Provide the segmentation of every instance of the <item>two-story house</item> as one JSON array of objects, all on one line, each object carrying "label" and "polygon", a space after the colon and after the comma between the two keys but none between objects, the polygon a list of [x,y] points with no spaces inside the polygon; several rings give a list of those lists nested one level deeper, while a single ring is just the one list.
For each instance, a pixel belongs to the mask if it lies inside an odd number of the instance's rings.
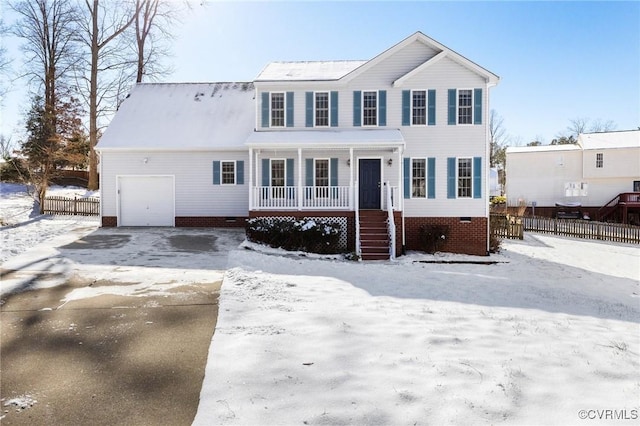
[{"label": "two-story house", "polygon": [[197,84],[138,84],[124,102],[99,143],[103,226],[243,226],[247,217],[330,218],[342,224],[344,247],[361,253],[366,260],[399,255],[403,249],[419,249],[418,232],[422,225],[437,224],[449,226],[445,251],[483,255],[488,254],[488,117],[490,88],[499,81],[499,77],[421,33],[417,32],[369,61],[279,62],[269,63],[253,82]]}]

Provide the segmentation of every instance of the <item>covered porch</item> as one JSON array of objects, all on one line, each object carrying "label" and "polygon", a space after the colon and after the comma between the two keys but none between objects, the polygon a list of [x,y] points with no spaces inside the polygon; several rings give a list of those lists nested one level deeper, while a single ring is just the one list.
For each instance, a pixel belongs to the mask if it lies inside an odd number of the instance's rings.
[{"label": "covered porch", "polygon": [[249,149],[249,211],[354,211],[360,209],[402,211],[402,157],[404,149],[404,141],[399,130],[365,130],[334,131],[322,130],[296,131],[268,131],[254,132],[247,141]]}]

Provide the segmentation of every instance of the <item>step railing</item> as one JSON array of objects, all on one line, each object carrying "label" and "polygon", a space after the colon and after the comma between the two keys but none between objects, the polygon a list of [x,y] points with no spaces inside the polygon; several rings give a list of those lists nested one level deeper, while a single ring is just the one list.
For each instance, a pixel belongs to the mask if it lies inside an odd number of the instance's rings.
[{"label": "step railing", "polygon": [[[388,234],[390,239],[389,250],[390,259],[395,259],[396,247],[396,229],[394,217],[393,192],[393,187],[390,186],[390,182],[385,182],[386,192],[386,202],[388,218],[387,222],[388,228]],[[396,191],[397,193],[397,186]]]}]

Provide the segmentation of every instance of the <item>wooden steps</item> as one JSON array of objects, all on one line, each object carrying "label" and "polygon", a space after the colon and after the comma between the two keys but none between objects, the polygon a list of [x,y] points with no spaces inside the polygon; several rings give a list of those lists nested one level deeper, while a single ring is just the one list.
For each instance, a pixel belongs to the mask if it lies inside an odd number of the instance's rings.
[{"label": "wooden steps", "polygon": [[361,256],[362,260],[389,260],[389,239],[387,221],[387,212],[379,210],[359,210]]}]

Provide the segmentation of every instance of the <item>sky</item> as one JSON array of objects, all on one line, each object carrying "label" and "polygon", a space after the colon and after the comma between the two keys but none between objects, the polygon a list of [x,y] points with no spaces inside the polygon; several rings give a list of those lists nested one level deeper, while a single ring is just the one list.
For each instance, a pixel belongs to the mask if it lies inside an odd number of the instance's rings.
[{"label": "sky", "polygon": [[[418,30],[501,77],[500,83],[491,92],[491,106],[503,120],[503,126],[510,138],[510,145],[523,145],[534,140],[546,143],[567,130],[571,119],[581,118],[614,122],[617,130],[637,129],[640,125],[640,2],[526,2],[512,1],[478,2],[328,1],[264,2],[194,0],[192,8],[174,28],[173,55],[167,62],[175,71],[161,81],[172,82],[252,81],[270,61],[308,60],[371,59]],[[20,111],[26,104],[25,89],[16,81],[2,108],[0,132],[8,134],[19,125]],[[18,59],[15,40],[6,40]]]}]

